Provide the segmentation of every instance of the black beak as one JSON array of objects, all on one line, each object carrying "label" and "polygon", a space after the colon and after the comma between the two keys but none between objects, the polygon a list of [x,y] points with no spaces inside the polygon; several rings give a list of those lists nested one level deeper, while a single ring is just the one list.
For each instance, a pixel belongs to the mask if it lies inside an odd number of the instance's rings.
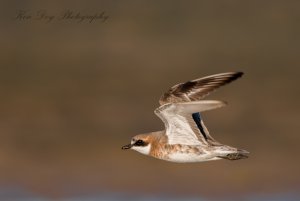
[{"label": "black beak", "polygon": [[126,145],[122,147],[123,150],[128,149],[129,149],[133,146],[130,144]]}]

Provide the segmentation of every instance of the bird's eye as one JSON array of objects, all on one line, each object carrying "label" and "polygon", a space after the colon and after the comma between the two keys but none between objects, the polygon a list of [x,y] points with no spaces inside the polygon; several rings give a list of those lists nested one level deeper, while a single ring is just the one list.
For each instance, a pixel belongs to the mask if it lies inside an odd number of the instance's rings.
[{"label": "bird's eye", "polygon": [[144,141],[142,140],[137,140],[135,143],[136,146],[140,146],[144,145]]}]

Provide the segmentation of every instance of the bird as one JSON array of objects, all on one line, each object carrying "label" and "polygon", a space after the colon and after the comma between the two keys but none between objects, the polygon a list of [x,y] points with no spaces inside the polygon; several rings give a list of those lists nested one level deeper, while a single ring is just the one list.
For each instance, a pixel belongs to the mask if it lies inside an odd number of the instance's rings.
[{"label": "bird", "polygon": [[202,99],[220,87],[242,77],[243,72],[225,72],[204,77],[177,84],[172,87],[162,95],[159,101],[160,106],[153,112],[163,121],[165,128],[164,130],[142,134],[138,134],[131,139],[130,143],[122,147],[123,150],[131,149],[145,155],[151,156],[155,158],[171,162],[182,163],[188,163],[210,161],[222,159],[233,160],[245,159],[249,157],[249,152],[245,150],[240,149],[223,144],[214,139],[210,134],[204,123],[200,113],[211,110],[223,107],[228,104],[224,101],[214,100],[204,100]]}]

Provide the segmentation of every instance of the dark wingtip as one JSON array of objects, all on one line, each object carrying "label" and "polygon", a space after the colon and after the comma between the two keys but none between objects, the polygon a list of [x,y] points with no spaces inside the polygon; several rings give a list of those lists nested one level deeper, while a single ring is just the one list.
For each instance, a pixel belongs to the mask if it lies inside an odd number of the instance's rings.
[{"label": "dark wingtip", "polygon": [[230,82],[235,80],[238,79],[244,75],[244,73],[240,71],[236,71],[238,72],[233,72],[231,79],[228,81]]},{"label": "dark wingtip", "polygon": [[237,72],[236,72],[235,76],[238,78],[243,76],[244,74],[244,72],[239,71]]}]

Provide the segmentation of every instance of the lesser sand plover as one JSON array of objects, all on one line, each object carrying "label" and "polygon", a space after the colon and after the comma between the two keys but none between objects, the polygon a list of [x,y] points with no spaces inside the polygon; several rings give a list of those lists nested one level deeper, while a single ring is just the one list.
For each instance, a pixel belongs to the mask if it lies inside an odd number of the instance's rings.
[{"label": "lesser sand plover", "polygon": [[132,138],[131,143],[122,147],[122,149],[131,149],[156,158],[173,162],[185,163],[190,162],[198,162],[222,159],[236,160],[248,157],[249,152],[226,145],[220,143],[213,138],[209,133],[200,115],[201,112],[222,107],[226,105],[224,101],[210,100],[200,100],[219,87],[237,79],[244,74],[241,72],[227,72],[204,77],[175,85],[162,95],[159,101],[161,106],[155,109],[155,114],[165,123],[165,130],[137,135]]}]

